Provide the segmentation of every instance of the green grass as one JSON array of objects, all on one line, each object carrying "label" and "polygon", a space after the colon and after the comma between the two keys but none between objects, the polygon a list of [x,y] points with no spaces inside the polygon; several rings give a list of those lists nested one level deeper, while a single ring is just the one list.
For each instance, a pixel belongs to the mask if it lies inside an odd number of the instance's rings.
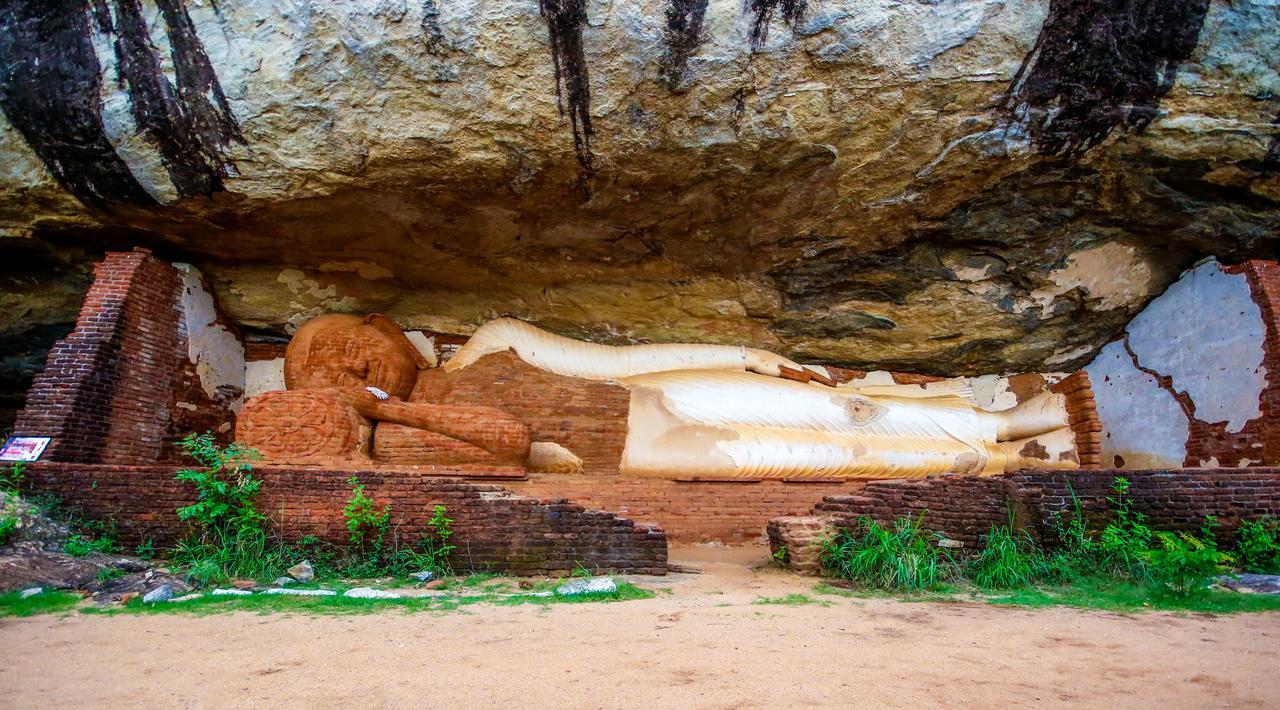
[{"label": "green grass", "polygon": [[1125,612],[1164,611],[1200,612],[1217,614],[1280,611],[1280,596],[1210,590],[1184,595],[1173,594],[1152,585],[1110,580],[1082,579],[1069,584],[1030,587],[986,599],[992,604],[1034,607],[1064,606],[1075,608]]},{"label": "green grass", "polygon": [[839,587],[826,583],[818,583],[813,586],[812,590],[815,594],[853,598],[864,596],[853,590]]},{"label": "green grass", "polygon": [[814,604],[825,605],[829,603],[816,600],[804,594],[794,593],[779,597],[762,597],[758,598],[752,603],[756,605],[771,605],[798,606]]},{"label": "green grass", "polygon": [[398,611],[406,613],[431,612],[453,612],[476,604],[490,604],[497,606],[542,605],[586,603],[604,603],[652,598],[654,593],[622,581],[615,593],[538,597],[527,594],[509,597],[489,591],[478,590],[474,593],[448,596],[408,597],[397,599],[357,599],[340,596],[301,596],[256,594],[252,596],[206,596],[192,601],[149,605],[136,600],[122,606],[85,608],[83,613],[105,615],[134,614],[183,614],[204,615],[238,612],[266,614],[283,613],[302,613],[320,615],[343,615]]},{"label": "green grass", "polygon": [[35,615],[61,612],[70,610],[82,600],[79,595],[67,592],[55,591],[47,591],[22,600],[19,592],[0,594],[0,617],[27,617]]}]

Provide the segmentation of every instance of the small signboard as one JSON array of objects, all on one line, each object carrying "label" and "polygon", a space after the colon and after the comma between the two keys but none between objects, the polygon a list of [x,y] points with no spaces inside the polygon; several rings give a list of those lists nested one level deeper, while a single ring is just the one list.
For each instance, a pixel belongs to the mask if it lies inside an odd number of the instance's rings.
[{"label": "small signboard", "polygon": [[32,462],[37,461],[51,441],[51,437],[28,437],[14,436],[8,438],[0,452],[0,461],[7,462]]}]

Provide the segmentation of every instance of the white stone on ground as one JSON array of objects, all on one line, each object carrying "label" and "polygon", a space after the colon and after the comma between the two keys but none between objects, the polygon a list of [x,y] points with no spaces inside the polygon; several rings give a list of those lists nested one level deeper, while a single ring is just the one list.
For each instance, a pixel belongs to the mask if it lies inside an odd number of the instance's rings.
[{"label": "white stone on ground", "polygon": [[20,599],[26,599],[39,594],[43,593],[44,589],[43,587],[33,587],[31,588],[25,589],[20,592]]},{"label": "white stone on ground", "polygon": [[249,596],[253,594],[253,592],[249,590],[224,588],[222,589],[215,589],[210,593],[215,596]]},{"label": "white stone on ground", "polygon": [[151,604],[172,599],[174,595],[171,585],[165,584],[147,593],[143,598],[143,602]]},{"label": "white stone on ground", "polygon": [[302,589],[280,588],[271,588],[264,590],[264,594],[275,595],[321,596],[332,596],[338,594],[334,591],[321,589]]},{"label": "white stone on ground", "polygon": [[171,603],[191,601],[197,599],[202,598],[204,594],[196,593],[192,593],[186,595],[169,599],[167,601]]},{"label": "white stone on ground", "polygon": [[617,592],[617,586],[613,579],[608,577],[576,579],[558,587],[554,592],[559,595],[566,596],[599,593],[613,593]]},{"label": "white stone on ground", "polygon": [[373,599],[399,599],[403,597],[399,594],[385,590],[380,590],[367,587],[349,589],[342,596],[350,598]]}]

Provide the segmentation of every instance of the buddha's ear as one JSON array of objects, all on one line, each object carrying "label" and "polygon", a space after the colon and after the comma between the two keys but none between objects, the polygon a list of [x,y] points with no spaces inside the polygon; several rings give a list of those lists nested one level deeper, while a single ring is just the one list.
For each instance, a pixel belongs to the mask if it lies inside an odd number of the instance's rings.
[{"label": "buddha's ear", "polygon": [[393,341],[407,354],[412,358],[418,371],[430,368],[430,364],[407,337],[399,325],[384,315],[375,313],[365,316],[364,323],[375,328]]}]

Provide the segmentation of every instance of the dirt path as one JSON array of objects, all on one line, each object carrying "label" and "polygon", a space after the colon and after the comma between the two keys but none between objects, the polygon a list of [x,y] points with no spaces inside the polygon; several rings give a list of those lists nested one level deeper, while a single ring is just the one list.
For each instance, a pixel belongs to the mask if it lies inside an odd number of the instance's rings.
[{"label": "dirt path", "polygon": [[1026,610],[962,604],[914,604],[829,597],[832,606],[753,605],[759,597],[811,591],[812,581],[742,565],[764,558],[759,549],[729,554],[682,550],[672,556],[703,568],[701,575],[677,575],[667,582],[673,593],[637,602],[539,607],[468,607],[466,612],[321,617],[294,615],[95,617],[80,615],[0,620],[0,707],[246,706],[397,707],[892,707],[1077,705],[1140,708],[1276,707],[1280,700],[1280,614],[1221,617],[1148,614],[1135,616],[1063,610]]}]

